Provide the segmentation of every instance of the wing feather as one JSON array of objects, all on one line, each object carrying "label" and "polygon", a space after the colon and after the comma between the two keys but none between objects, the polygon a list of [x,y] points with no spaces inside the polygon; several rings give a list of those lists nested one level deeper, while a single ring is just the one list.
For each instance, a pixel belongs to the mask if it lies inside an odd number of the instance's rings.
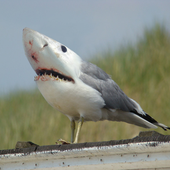
[{"label": "wing feather", "polygon": [[136,109],[137,107],[135,103],[127,97],[127,96],[120,88],[110,77],[110,76],[101,69],[95,65],[91,63],[83,61],[81,69],[81,73],[79,78],[86,84],[90,86],[100,92],[105,102],[105,107],[109,109],[121,109],[119,110],[130,112]]},{"label": "wing feather", "polygon": [[[100,92],[102,97],[103,98],[105,102],[105,106],[104,107],[111,110],[112,109],[118,109],[126,112],[123,113],[132,112],[136,117],[137,115],[138,119],[137,118],[138,122],[136,125],[140,126],[144,127],[143,122],[141,126],[139,123],[140,123],[139,118],[144,120],[141,122],[149,121],[147,122],[149,122],[164,129],[165,130],[170,129],[170,127],[167,126],[158,122],[146,113],[145,113],[137,102],[127,96],[120,88],[110,77],[108,74],[107,74],[101,69],[95,65],[91,63],[83,61],[81,67],[81,73],[79,78],[86,84],[90,86]],[[150,128],[152,126],[146,126]],[[153,125],[152,128],[156,128]],[[132,123],[133,125],[136,120]],[[127,121],[128,120],[124,121],[127,122]]]}]

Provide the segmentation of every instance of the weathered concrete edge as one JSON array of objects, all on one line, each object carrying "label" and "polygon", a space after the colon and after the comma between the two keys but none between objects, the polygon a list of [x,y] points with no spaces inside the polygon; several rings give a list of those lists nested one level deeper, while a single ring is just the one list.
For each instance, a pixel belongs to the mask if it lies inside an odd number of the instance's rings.
[{"label": "weathered concrete edge", "polygon": [[[37,146],[26,148],[18,149],[0,150],[0,157],[1,159],[2,155],[12,154],[16,154],[20,153],[23,155],[28,155],[34,152],[51,152],[54,150],[59,151],[57,152],[64,151],[73,150],[77,149],[92,148],[94,147],[99,148],[103,147],[121,145],[125,145],[133,143],[143,143],[147,142],[153,145],[157,145],[159,143],[169,143],[170,141],[170,135],[163,135],[158,133],[154,131],[149,131],[149,134],[152,136],[141,137],[140,134],[134,138],[130,139],[122,140],[115,140],[100,142],[79,143],[77,144],[59,145],[53,145],[41,146]],[[146,133],[148,133],[147,131]]]},{"label": "weathered concrete edge", "polygon": [[113,145],[107,146],[93,147],[74,149],[62,150],[64,151],[56,150],[46,151],[32,152],[28,154],[24,153],[20,153],[0,155],[0,169],[4,170],[7,169],[14,169],[18,170],[23,169],[46,169],[50,170],[59,169],[63,170],[63,168],[72,170],[84,169],[101,169],[99,170],[108,169],[124,169],[146,169],[155,167],[156,168],[161,168],[161,169],[165,168],[170,167],[170,142],[151,141],[149,142],[131,143],[127,144]]}]

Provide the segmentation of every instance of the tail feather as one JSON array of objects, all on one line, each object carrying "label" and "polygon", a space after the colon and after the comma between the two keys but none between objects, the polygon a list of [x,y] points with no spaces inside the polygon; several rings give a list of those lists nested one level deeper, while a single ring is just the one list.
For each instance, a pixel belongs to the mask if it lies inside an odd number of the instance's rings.
[{"label": "tail feather", "polygon": [[155,124],[155,125],[160,127],[164,130],[167,131],[167,129],[170,130],[170,127],[167,126],[161,123],[157,123],[159,122],[153,124]]},{"label": "tail feather", "polygon": [[107,120],[120,121],[126,122],[132,124],[142,127],[147,128],[154,128],[154,129],[158,127],[154,124],[143,118],[145,117],[141,116],[138,116],[140,115],[130,112],[126,112],[119,110],[110,110],[112,111],[109,115],[108,113],[109,118],[108,116]]},{"label": "tail feather", "polygon": [[[154,128],[154,129],[158,127],[158,126],[165,130],[166,132],[166,130],[170,130],[170,127],[167,126],[161,123],[159,123],[154,119],[146,113],[142,114],[139,113],[135,110],[134,110],[130,112],[121,111],[121,110],[110,109],[111,113],[110,111],[107,118],[104,119],[115,121],[121,121],[136,125],[141,127],[148,128]],[[108,115],[106,114],[105,114],[103,115]]]},{"label": "tail feather", "polygon": [[161,123],[159,123],[145,112],[145,115],[142,115],[136,112],[134,113],[136,114],[142,118],[155,125],[160,127],[164,130],[167,131],[167,129],[170,130],[170,127],[167,126]]}]

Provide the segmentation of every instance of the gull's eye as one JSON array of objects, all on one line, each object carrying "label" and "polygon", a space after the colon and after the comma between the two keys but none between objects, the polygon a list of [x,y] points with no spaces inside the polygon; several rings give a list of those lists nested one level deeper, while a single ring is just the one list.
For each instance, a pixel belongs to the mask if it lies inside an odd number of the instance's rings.
[{"label": "gull's eye", "polygon": [[67,48],[65,46],[61,45],[61,48],[64,53],[67,52]]}]

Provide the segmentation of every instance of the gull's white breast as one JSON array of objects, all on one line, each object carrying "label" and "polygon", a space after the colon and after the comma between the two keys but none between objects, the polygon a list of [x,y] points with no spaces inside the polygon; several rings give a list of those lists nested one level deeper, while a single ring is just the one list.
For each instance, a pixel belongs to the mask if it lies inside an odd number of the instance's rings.
[{"label": "gull's white breast", "polygon": [[102,98],[100,93],[94,89],[89,86],[85,84],[80,80],[78,80],[74,83],[70,82],[59,81],[61,80],[55,81],[51,80],[45,81],[38,80],[37,82],[36,80],[39,89],[42,94],[46,100],[50,105],[64,114],[71,120],[77,120],[82,116],[84,117],[85,121],[97,121],[101,119],[102,118],[102,114],[101,109],[104,105],[104,101]]}]

